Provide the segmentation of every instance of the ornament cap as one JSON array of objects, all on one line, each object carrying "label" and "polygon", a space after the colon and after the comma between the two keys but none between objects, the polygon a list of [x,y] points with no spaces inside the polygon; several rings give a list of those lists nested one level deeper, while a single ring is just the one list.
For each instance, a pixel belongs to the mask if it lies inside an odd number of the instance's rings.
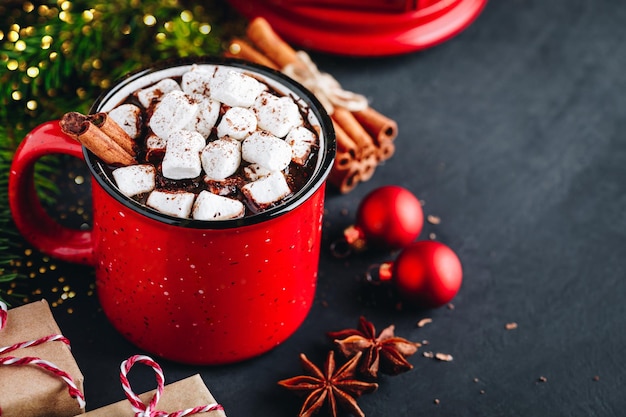
[{"label": "ornament cap", "polygon": [[365,274],[365,279],[370,283],[375,284],[379,284],[386,283],[392,280],[393,276],[392,277],[393,262],[390,261],[379,264],[374,264],[370,265]]},{"label": "ornament cap", "polygon": [[352,250],[357,251],[363,251],[366,247],[366,243],[365,236],[363,230],[359,227],[355,225],[351,225],[344,229],[344,238]]},{"label": "ornament cap", "polygon": [[380,265],[378,272],[379,278],[380,281],[385,282],[390,281],[393,277],[392,272],[393,266],[393,262],[385,262]]}]

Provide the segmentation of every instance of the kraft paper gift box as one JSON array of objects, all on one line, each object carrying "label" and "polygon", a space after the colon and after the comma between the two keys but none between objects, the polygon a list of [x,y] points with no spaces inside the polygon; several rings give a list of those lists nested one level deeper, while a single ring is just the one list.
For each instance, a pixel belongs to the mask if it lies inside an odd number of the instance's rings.
[{"label": "kraft paper gift box", "polygon": [[[216,401],[204,383],[199,373],[185,379],[166,385],[160,399],[155,408],[157,410],[171,413],[198,406],[202,406],[216,403]],[[134,417],[135,415],[128,400],[123,400],[116,403],[83,414],[81,417]],[[212,417],[226,417],[225,411],[220,410],[197,413],[193,416]],[[144,404],[148,404],[154,395],[156,389],[139,395],[139,397]]]},{"label": "kraft paper gift box", "polygon": [[[0,407],[3,417],[70,417],[84,412],[76,399],[72,398],[68,392],[68,387],[62,378],[40,367],[31,364],[19,365],[0,365]],[[61,333],[47,302],[43,300],[8,310],[6,325],[0,332],[0,348]],[[60,341],[49,341],[37,346],[25,347],[1,354],[0,357],[34,357],[51,362],[72,377],[79,390],[83,391],[83,376],[68,346]]]}]

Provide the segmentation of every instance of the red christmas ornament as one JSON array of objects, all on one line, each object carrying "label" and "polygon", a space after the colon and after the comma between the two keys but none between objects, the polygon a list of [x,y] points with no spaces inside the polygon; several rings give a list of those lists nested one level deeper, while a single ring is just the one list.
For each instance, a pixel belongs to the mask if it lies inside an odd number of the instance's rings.
[{"label": "red christmas ornament", "polygon": [[403,299],[420,307],[433,308],[446,304],[454,298],[462,285],[462,266],[458,257],[452,249],[440,242],[423,240],[415,242],[403,249],[395,261],[381,264],[378,269],[378,279],[382,282],[392,282]]},{"label": "red christmas ornament", "polygon": [[362,201],[357,209],[356,222],[344,230],[344,238],[349,246],[354,250],[360,251],[370,246],[382,246],[397,249],[407,246],[417,238],[421,232],[423,224],[423,213],[421,204],[415,195],[408,190],[399,186],[391,185],[378,188],[370,192]]}]

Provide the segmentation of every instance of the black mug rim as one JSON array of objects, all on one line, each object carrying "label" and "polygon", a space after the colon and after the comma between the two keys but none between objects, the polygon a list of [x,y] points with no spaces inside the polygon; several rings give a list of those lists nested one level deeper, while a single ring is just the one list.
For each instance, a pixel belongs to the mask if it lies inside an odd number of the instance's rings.
[{"label": "black mug rim", "polygon": [[296,94],[298,98],[304,101],[319,123],[324,136],[324,151],[319,153],[318,167],[307,183],[286,201],[263,211],[251,215],[236,219],[206,221],[189,218],[181,218],[161,213],[142,204],[122,194],[105,172],[101,163],[93,153],[83,146],[83,154],[92,176],[103,189],[112,197],[126,207],[149,218],[169,225],[201,229],[229,229],[261,223],[290,212],[313,196],[326,180],[332,168],[336,151],[336,142],[335,133],[331,119],[317,98],[307,89],[299,83],[276,70],[257,64],[234,58],[219,58],[206,56],[191,58],[181,58],[160,61],[149,67],[131,72],[116,81],[113,86],[106,90],[95,100],[90,109],[90,113],[96,113],[103,104],[127,84],[152,73],[164,70],[172,67],[207,64],[211,65],[230,66],[253,72],[285,85]]}]

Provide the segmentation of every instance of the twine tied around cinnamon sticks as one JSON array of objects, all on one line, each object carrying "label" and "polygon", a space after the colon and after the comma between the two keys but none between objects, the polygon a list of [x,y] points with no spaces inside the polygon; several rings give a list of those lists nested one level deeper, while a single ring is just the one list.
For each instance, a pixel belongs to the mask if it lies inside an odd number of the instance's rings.
[{"label": "twine tied around cinnamon sticks", "polygon": [[269,67],[284,73],[300,83],[313,93],[331,117],[337,141],[337,155],[328,180],[342,193],[347,193],[356,187],[359,183],[370,179],[378,165],[391,157],[395,151],[394,141],[398,133],[397,123],[393,120],[372,108],[364,96],[342,89],[338,81],[328,74],[320,72],[305,51],[296,51],[275,32],[266,19],[258,17],[250,21],[245,34],[251,43],[243,39],[233,39],[225,56],[239,58]]},{"label": "twine tied around cinnamon sticks", "polygon": [[[148,356],[144,355],[134,355],[120,364],[120,378],[124,392],[131,405],[136,417],[182,417],[211,411],[224,410],[220,404],[212,404],[194,407],[170,413],[156,410],[157,405],[163,392],[165,384],[165,378],[162,369],[158,363]],[[141,363],[151,367],[154,370],[157,383],[157,388],[152,398],[148,404],[144,404],[137,394],[134,393],[130,385],[127,375],[130,370],[135,363]]]},{"label": "twine tied around cinnamon sticks", "polygon": [[[76,399],[81,409],[84,409],[86,403],[84,395],[77,386],[70,375],[51,362],[35,357],[23,357],[5,356],[0,358],[0,366],[7,365],[19,366],[26,365],[34,365],[39,367],[62,379],[68,387],[69,394],[72,398]],[[68,339],[61,335],[56,334],[47,336],[34,340],[17,343],[13,345],[4,347],[0,347],[0,354],[8,353],[23,348],[35,346],[54,341],[59,341],[69,346],[70,344]],[[0,331],[4,328],[6,324],[8,316],[8,307],[4,302],[0,301]],[[0,416],[2,416],[2,410],[0,407]]]},{"label": "twine tied around cinnamon sticks", "polygon": [[368,102],[365,96],[349,91],[344,90],[336,79],[329,74],[320,71],[307,53],[301,50],[295,52],[298,62],[288,64],[280,70],[286,75],[297,81],[312,92],[318,99],[329,115],[332,115],[336,106],[344,108],[352,112],[364,110],[368,107]]}]

